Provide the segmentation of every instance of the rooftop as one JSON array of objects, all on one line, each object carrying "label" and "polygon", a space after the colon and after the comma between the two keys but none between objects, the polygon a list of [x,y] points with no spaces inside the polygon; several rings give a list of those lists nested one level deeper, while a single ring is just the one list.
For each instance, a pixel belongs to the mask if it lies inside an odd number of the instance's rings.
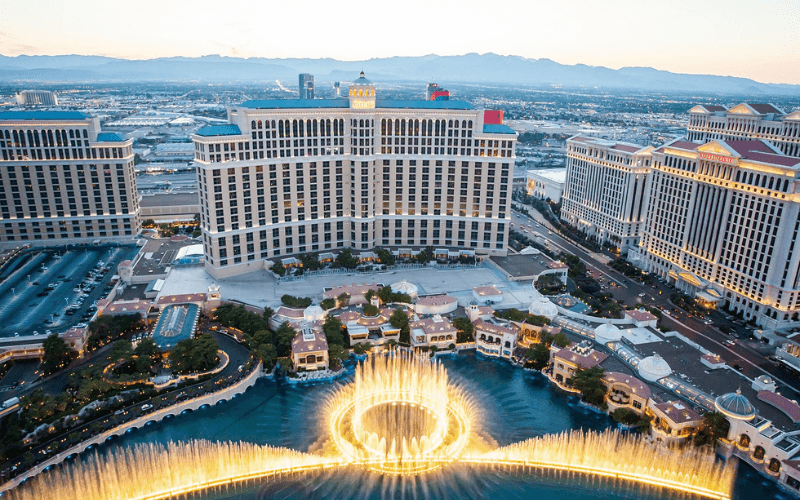
[{"label": "rooftop", "polygon": [[[244,102],[238,107],[252,109],[345,109],[350,107],[349,99],[341,98],[339,99],[279,99],[253,100]],[[377,99],[375,108],[404,109],[450,109],[469,110],[474,109],[469,103],[458,101],[436,101],[414,100],[395,100]],[[234,135],[217,133],[211,134],[201,134],[202,131],[213,127],[207,127],[198,131],[198,135]],[[491,132],[494,133],[515,133],[510,128],[502,125],[510,132]]]},{"label": "rooftop", "polygon": [[[516,132],[510,127],[506,125],[500,124],[484,124],[483,129],[483,133],[492,134],[516,134]],[[448,101],[431,101],[434,102],[450,102]]]},{"label": "rooftop", "polygon": [[424,305],[428,305],[432,306],[450,304],[459,300],[457,298],[446,295],[432,295],[428,296],[422,297],[417,300],[417,304]]},{"label": "rooftop", "polygon": [[668,401],[668,402],[656,404],[655,407],[675,423],[678,424],[697,421],[701,419],[700,415],[692,410],[686,407],[684,402],[677,401]]},{"label": "rooftop", "polygon": [[328,345],[324,335],[309,329],[305,329],[296,333],[292,341],[292,353],[296,354],[320,351],[327,351]]},{"label": "rooftop", "polygon": [[0,113],[0,121],[40,120],[49,121],[58,121],[56,120],[73,121],[85,120],[89,117],[83,113],[74,111],[5,111]]},{"label": "rooftop", "polygon": [[216,125],[204,127],[194,133],[199,136],[207,137],[224,136],[241,135],[242,133],[238,126],[234,124],[228,124],[224,125]]}]

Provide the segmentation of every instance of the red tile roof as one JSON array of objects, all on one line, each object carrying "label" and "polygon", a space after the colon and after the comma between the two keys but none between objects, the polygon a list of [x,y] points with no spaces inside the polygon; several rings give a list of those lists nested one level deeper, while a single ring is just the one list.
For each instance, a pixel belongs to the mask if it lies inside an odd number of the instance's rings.
[{"label": "red tile roof", "polygon": [[791,418],[793,422],[797,423],[800,422],[800,406],[790,400],[779,394],[774,393],[770,391],[763,390],[758,392],[757,396],[759,400],[763,401],[777,408]]},{"label": "red tile roof", "polygon": [[748,103],[749,106],[756,111],[761,114],[767,114],[771,113],[778,114],[784,114],[782,111],[773,105],[768,103],[762,103],[754,104]]},{"label": "red tile roof", "polygon": [[609,357],[607,355],[596,350],[592,350],[589,354],[585,356],[574,351],[569,348],[563,348],[553,356],[575,364],[583,368],[591,368],[599,365]]},{"label": "red tile roof", "polygon": [[626,374],[618,372],[606,372],[602,378],[608,382],[624,383],[630,387],[632,393],[645,399],[649,398],[651,394],[650,388],[642,381],[636,377]]},{"label": "red tile roof", "polygon": [[446,295],[436,295],[434,296],[427,296],[420,298],[417,302],[417,304],[424,305],[444,305],[459,301],[457,298]]},{"label": "red tile roof", "polygon": [[625,315],[638,322],[646,321],[650,321],[658,318],[654,315],[646,311],[640,310],[626,310]]},{"label": "red tile roof", "polygon": [[710,112],[726,111],[728,109],[723,106],[719,105],[702,105],[702,107],[703,107]]},{"label": "red tile roof", "polygon": [[281,306],[275,312],[275,314],[281,316],[289,318],[304,318],[304,309],[300,308],[292,308]]},{"label": "red tile roof", "polygon": [[644,148],[619,144],[615,144],[611,149],[619,150],[627,152],[634,153],[639,151]]},{"label": "red tile roof", "polygon": [[654,406],[664,414],[673,422],[677,424],[694,421],[698,421],[702,419],[701,416],[692,410],[686,407],[686,404],[678,401],[671,401],[654,405]]},{"label": "red tile roof", "polygon": [[666,147],[677,149],[681,149],[690,151],[694,151],[701,145],[699,144],[687,141],[678,140],[678,141],[673,142],[665,145],[658,150],[661,151]]},{"label": "red tile roof", "polygon": [[199,302],[205,302],[207,297],[207,293],[198,293],[194,294],[168,295],[162,296],[157,299],[157,305],[172,304],[190,303]]}]

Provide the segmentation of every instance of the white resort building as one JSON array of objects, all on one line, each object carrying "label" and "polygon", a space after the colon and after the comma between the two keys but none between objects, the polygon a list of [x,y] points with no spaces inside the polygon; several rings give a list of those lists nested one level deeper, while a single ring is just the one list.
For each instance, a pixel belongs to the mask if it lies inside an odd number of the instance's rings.
[{"label": "white resort building", "polygon": [[510,214],[510,194],[517,134],[499,119],[500,113],[489,113],[458,101],[401,101],[378,99],[375,86],[362,75],[351,86],[347,99],[262,100],[245,102],[228,110],[229,125],[202,127],[193,137],[200,188],[201,217],[206,269],[214,277],[232,276],[264,268],[269,260],[295,254],[349,248],[360,251],[380,247],[427,247],[469,249],[482,254],[506,255]]}]

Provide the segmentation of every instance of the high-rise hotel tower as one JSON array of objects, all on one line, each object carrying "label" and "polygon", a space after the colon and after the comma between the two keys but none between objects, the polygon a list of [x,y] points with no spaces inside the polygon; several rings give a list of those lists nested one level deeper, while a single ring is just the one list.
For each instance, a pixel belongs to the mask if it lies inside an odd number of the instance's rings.
[{"label": "high-rise hotel tower", "polygon": [[362,75],[350,86],[348,98],[338,99],[249,101],[228,110],[228,125],[204,127],[193,136],[200,188],[201,213],[206,269],[215,277],[231,276],[264,268],[264,261],[287,255],[343,249],[365,250],[377,247],[426,247],[471,249],[481,254],[506,254],[510,216],[510,194],[517,134],[502,122],[501,113],[487,113],[459,101],[402,101],[377,99],[375,86]]},{"label": "high-rise hotel tower", "polygon": [[0,112],[0,241],[0,246],[8,247],[26,243],[41,244],[57,244],[128,240],[140,231],[139,203],[134,172],[134,158],[131,139],[123,139],[114,133],[100,133],[99,119],[89,117],[79,112],[49,111],[23,111],[19,112]]}]

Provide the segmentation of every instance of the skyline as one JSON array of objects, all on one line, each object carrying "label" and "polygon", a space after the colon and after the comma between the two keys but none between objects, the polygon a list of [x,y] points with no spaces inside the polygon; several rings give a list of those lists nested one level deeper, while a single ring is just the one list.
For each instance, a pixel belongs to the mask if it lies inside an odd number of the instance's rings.
[{"label": "skyline", "polygon": [[[108,22],[122,15],[112,5],[89,0],[80,0],[69,5],[48,1],[33,5],[5,5],[0,7],[0,55],[99,55],[129,59],[212,55],[273,58],[330,58],[351,61],[393,56],[452,55],[489,52],[533,59],[549,59],[567,65],[582,64],[612,68],[643,66],[678,73],[747,77],[762,83],[800,83],[800,0],[753,5],[745,1],[727,2],[716,0],[697,5],[683,0],[666,5],[651,3],[645,8],[629,0],[614,1],[600,9],[586,0],[578,0],[565,7],[535,5],[509,0],[493,4],[488,10],[481,2],[439,2],[432,6],[418,1],[404,2],[402,10],[382,6],[330,4],[316,0],[304,3],[306,15],[287,4],[252,5],[236,0],[223,7],[212,2],[177,2],[161,5],[152,0],[139,1],[124,17],[126,23]],[[293,19],[305,15],[302,30],[293,22],[278,23],[272,19]],[[62,22],[78,13],[79,23]],[[392,17],[391,26],[380,19]],[[698,22],[710,18],[712,23]]]}]

